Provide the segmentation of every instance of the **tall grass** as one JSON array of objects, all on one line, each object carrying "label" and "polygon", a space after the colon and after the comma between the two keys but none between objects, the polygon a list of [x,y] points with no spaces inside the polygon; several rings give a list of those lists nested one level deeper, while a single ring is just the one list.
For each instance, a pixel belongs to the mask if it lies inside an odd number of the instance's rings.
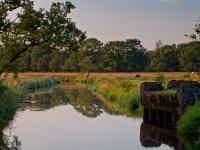
[{"label": "tall grass", "polygon": [[183,140],[187,149],[199,150],[200,148],[200,114],[199,112],[200,108],[200,104],[198,101],[195,105],[188,108],[184,115],[182,115],[180,120],[177,125],[178,132]]},{"label": "tall grass", "polygon": [[7,126],[9,121],[12,120],[12,119],[15,114],[16,109],[17,111],[18,105],[17,101],[23,100],[24,96],[23,92],[21,90],[17,90],[15,89],[9,88],[2,84],[2,82],[0,82],[0,88],[1,86],[0,95],[0,130]]},{"label": "tall grass", "polygon": [[140,95],[139,91],[141,83],[145,81],[142,80],[128,79],[117,78],[119,79],[101,78],[99,79],[97,79],[92,82],[89,87],[90,90],[97,95],[105,102],[110,106],[112,106],[116,108],[120,111],[125,113],[126,114],[130,115],[131,111],[132,113],[135,108],[136,111],[139,107],[140,109]]},{"label": "tall grass", "polygon": [[188,108],[184,115],[183,114],[179,122],[178,123],[178,132],[183,135],[187,135],[195,137],[200,137],[200,112],[199,114],[200,107],[200,103],[198,102],[193,106]]},{"label": "tall grass", "polygon": [[41,78],[27,79],[22,80],[20,79],[10,79],[3,82],[8,86],[8,87],[20,89],[26,91],[26,90],[30,90],[46,87],[51,86],[57,84],[61,82],[62,81],[57,78],[53,77],[39,77]]},{"label": "tall grass", "polygon": [[19,105],[18,106],[18,102],[24,100],[25,96],[25,93],[29,90],[37,89],[38,88],[50,86],[56,84],[60,82],[61,81],[56,78],[50,77],[44,77],[46,78],[41,78],[33,80],[33,79],[22,80],[16,79],[9,79],[4,81],[0,81],[0,129],[4,128],[13,117]]}]

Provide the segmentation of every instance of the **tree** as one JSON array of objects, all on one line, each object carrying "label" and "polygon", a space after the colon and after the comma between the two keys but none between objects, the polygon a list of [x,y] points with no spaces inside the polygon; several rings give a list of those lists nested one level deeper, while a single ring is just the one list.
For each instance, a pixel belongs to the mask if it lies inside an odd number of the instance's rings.
[{"label": "tree", "polygon": [[192,41],[194,42],[185,43],[178,45],[177,48],[178,58],[180,62],[180,66],[182,71],[188,71],[199,72],[200,70],[200,41]]},{"label": "tree", "polygon": [[172,45],[166,45],[161,48],[159,48],[152,53],[151,56],[151,68],[155,71],[164,72],[168,72],[179,71],[179,62],[177,56],[176,50],[176,46],[174,45],[170,46]]},{"label": "tree", "polygon": [[70,58],[67,58],[63,66],[62,67],[63,72],[64,71],[75,72],[79,72],[80,70],[80,68],[78,64],[79,64],[80,59],[79,56],[80,58],[79,52],[74,52],[68,57]]},{"label": "tree", "polygon": [[41,57],[38,59],[37,67],[36,65],[37,71],[42,72],[48,72],[49,70],[49,63],[50,59],[51,59],[49,55],[45,55]]},{"label": "tree", "polygon": [[95,66],[92,61],[92,57],[88,56],[87,56],[82,59],[80,61],[78,65],[80,68],[81,73],[87,73],[87,81],[89,77],[91,71],[95,70]]},{"label": "tree", "polygon": [[19,59],[19,68],[20,66],[19,70],[22,72],[26,72],[31,71],[31,51],[28,51],[24,53],[24,55],[23,53]]},{"label": "tree", "polygon": [[[49,65],[48,65],[51,59],[50,54],[51,56],[51,50],[49,46],[47,45],[43,45],[45,44],[38,46],[33,48],[31,52],[31,71],[42,71],[44,72],[49,70]],[[43,63],[45,64],[42,64]]]},{"label": "tree", "polygon": [[163,43],[160,39],[159,41],[157,41],[155,45],[156,47],[156,49],[163,47]]},{"label": "tree", "polygon": [[[85,73],[86,71],[88,74],[88,78],[90,72],[95,70],[99,67],[97,67],[100,63],[100,61],[99,61],[101,57],[99,51],[101,48],[103,44],[102,42],[94,38],[90,38],[85,40],[81,43],[79,50],[71,54],[67,60],[66,59],[65,63],[62,68],[66,71],[80,71]],[[90,66],[85,66],[88,64]]]},{"label": "tree", "polygon": [[109,71],[125,72],[138,71],[143,71],[145,67],[147,64],[147,56],[145,48],[142,46],[140,41],[136,39],[129,39],[125,41],[112,41],[104,45],[104,46],[102,49],[102,65],[103,63],[105,70],[103,71],[108,71],[105,69],[109,69]]},{"label": "tree", "polygon": [[[190,35],[186,34],[185,35],[185,36],[191,38],[191,39],[197,41],[195,40],[200,40],[200,25],[198,22],[195,26],[194,31],[196,32],[193,34],[188,34]],[[200,20],[198,20],[196,21],[200,22]],[[200,19],[200,17],[198,18]]]},{"label": "tree", "polygon": [[[85,38],[85,33],[84,33],[76,27],[75,23],[70,20],[72,19],[68,17],[71,10],[75,8],[75,7],[71,2],[67,1],[64,3],[52,3],[52,4],[49,10],[40,9],[38,10],[34,9],[34,5],[33,1],[29,0],[4,0],[0,2],[0,74],[5,71],[10,70],[15,61],[20,57],[20,55],[36,46],[44,44],[48,45],[53,48],[59,50],[71,52],[79,48],[80,44]],[[15,19],[11,20],[8,16],[9,13],[17,9],[21,9],[21,13],[17,14]]]},{"label": "tree", "polygon": [[62,51],[58,51],[52,50],[51,57],[51,59],[49,63],[49,71],[56,72],[58,72],[62,70],[62,66],[64,65],[65,61],[66,57],[67,59],[67,55],[66,53]]}]

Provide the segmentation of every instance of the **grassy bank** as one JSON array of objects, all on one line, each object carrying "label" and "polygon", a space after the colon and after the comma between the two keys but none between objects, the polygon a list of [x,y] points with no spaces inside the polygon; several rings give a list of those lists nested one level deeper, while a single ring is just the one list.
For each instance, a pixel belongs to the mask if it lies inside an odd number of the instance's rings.
[{"label": "grassy bank", "polygon": [[16,89],[10,88],[2,83],[1,81],[0,83],[0,114],[0,130],[1,130],[6,127],[15,114],[15,110],[16,111],[18,107],[18,103],[16,103],[24,98],[24,95],[22,91]]},{"label": "grassy bank", "polygon": [[200,112],[199,114],[200,107],[200,103],[198,102],[193,106],[189,107],[185,113],[181,118],[177,125],[178,133],[180,134],[181,138],[183,141],[187,149],[199,150],[200,148]]},{"label": "grassy bank", "polygon": [[[139,92],[141,83],[145,81],[146,80],[140,79],[136,79],[112,78],[105,78],[93,79],[95,78],[88,80],[88,87],[90,91],[96,95],[105,103],[110,107],[115,108],[122,113],[130,117],[134,115],[133,111],[135,110],[135,112],[139,110],[140,106],[140,94]],[[84,78],[78,78],[74,80],[76,81],[74,82],[82,83],[86,83],[86,79]]]},{"label": "grassy bank", "polygon": [[23,100],[27,91],[36,89],[40,88],[54,85],[59,83],[61,81],[56,78],[50,77],[42,77],[44,78],[20,80],[21,79],[8,79],[0,82],[0,129],[4,128],[10,120],[12,120],[13,117],[18,107],[18,102]]},{"label": "grassy bank", "polygon": [[15,88],[20,89],[24,91],[37,89],[39,88],[48,87],[54,85],[55,85],[61,82],[58,78],[52,77],[40,77],[38,78],[19,79],[9,79],[4,81],[5,84],[12,88]]}]

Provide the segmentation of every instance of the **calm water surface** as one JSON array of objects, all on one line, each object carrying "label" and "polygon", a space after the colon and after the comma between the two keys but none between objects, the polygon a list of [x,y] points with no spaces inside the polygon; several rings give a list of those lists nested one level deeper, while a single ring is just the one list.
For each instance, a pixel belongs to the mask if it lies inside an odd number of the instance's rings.
[{"label": "calm water surface", "polygon": [[10,147],[15,147],[16,149],[29,150],[136,150],[149,149],[168,150],[175,149],[173,145],[169,146],[157,141],[157,143],[152,139],[151,134],[148,129],[152,129],[151,132],[158,129],[153,129],[144,123],[142,125],[143,119],[139,117],[135,118],[126,116],[127,115],[122,114],[115,109],[107,106],[100,100],[89,92],[86,88],[73,85],[61,85],[50,90],[34,92],[26,98],[32,102],[31,104],[24,104],[21,109],[17,112],[16,116],[13,121],[12,125],[8,128],[4,130],[4,138]]}]

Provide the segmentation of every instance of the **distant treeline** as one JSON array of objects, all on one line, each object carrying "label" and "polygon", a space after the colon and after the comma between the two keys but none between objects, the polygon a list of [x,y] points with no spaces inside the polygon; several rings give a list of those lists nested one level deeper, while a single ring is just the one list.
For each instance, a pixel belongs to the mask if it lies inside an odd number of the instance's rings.
[{"label": "distant treeline", "polygon": [[72,72],[135,72],[159,71],[157,72],[191,71],[200,71],[200,41],[195,41],[187,43],[176,45],[162,45],[158,47],[153,51],[148,51],[144,48],[139,40],[135,39],[129,39],[125,41],[112,41],[105,44],[98,40],[94,38],[90,38],[85,40],[80,46],[80,48],[73,52],[69,50],[67,51],[57,50],[47,45],[38,46],[34,47],[31,51],[28,51],[21,56],[19,60],[20,71],[25,72],[29,71],[38,72],[59,72],[63,71]]}]

